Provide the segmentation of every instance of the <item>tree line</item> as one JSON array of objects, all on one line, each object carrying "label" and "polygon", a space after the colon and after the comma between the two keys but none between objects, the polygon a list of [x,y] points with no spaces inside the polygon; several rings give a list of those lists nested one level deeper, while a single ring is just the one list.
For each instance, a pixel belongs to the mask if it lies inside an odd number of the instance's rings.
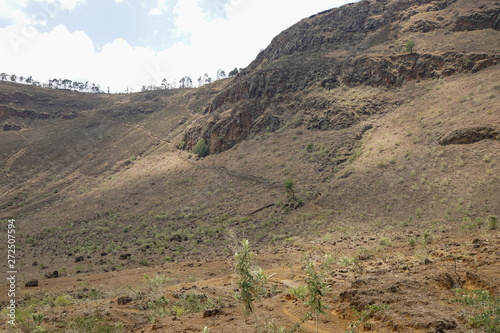
[{"label": "tree line", "polygon": [[208,84],[216,80],[233,77],[237,75],[242,69],[235,68],[227,74],[223,69],[219,69],[216,74],[215,80],[206,73],[199,77],[195,82],[190,76],[185,76],[178,80],[174,79],[171,83],[165,77],[162,81],[161,85],[142,85],[141,91],[163,90],[170,89],[182,89],[200,87],[206,84]]},{"label": "tree line", "polygon": [[[42,82],[34,80],[32,76],[25,77],[14,74],[0,73],[0,80],[21,83],[41,87],[55,89],[60,89],[83,92],[100,93],[105,93],[98,84],[89,81],[83,82],[59,78],[49,79],[48,82]],[[174,80],[170,83],[165,77],[162,81],[160,85],[143,85],[141,91],[163,90],[172,89],[184,89],[198,87],[208,84],[214,81],[206,72],[194,82],[189,76],[185,76],[178,80]],[[219,80],[228,77],[236,76],[241,70],[235,68],[227,74],[224,70],[220,69],[217,72],[215,80]],[[127,87],[126,93],[132,92]],[[107,88],[107,93],[110,93],[110,87]]]},{"label": "tree line", "polygon": [[32,76],[25,77],[14,74],[0,73],[0,80],[4,81],[8,81],[22,83],[35,86],[56,89],[61,89],[84,92],[103,93],[105,92],[101,89],[99,85],[88,81],[84,82],[73,81],[68,79],[63,79],[59,78],[49,79],[48,82],[42,82],[34,80]]}]

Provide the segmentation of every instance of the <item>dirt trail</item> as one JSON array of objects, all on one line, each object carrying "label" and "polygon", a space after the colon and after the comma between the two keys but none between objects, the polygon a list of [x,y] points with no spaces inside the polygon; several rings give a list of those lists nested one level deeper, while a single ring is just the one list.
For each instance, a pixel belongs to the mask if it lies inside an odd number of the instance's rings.
[{"label": "dirt trail", "polygon": [[144,126],[136,124],[133,124],[125,121],[113,119],[96,115],[95,114],[93,115],[87,115],[87,117],[97,118],[98,119],[117,123],[121,124],[133,129],[143,132],[151,138],[155,140],[158,140],[164,143],[171,143],[169,140],[165,139],[154,134],[149,130],[144,127]]},{"label": "dirt trail", "polygon": [[16,161],[18,159],[23,156],[26,152],[26,148],[22,148],[15,153],[10,156],[7,160],[4,166],[3,171],[4,173],[8,173],[13,165]]}]

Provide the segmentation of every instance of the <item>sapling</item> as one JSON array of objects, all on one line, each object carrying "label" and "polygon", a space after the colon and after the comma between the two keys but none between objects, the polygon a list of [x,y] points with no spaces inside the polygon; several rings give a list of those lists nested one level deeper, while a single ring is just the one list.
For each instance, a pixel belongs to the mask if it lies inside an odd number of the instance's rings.
[{"label": "sapling", "polygon": [[294,186],[294,181],[290,179],[289,179],[284,182],[284,184],[285,188],[288,193],[291,193],[293,201],[294,199],[295,201],[295,193],[293,188]]},{"label": "sapling", "polygon": [[413,49],[415,45],[415,41],[413,40],[409,40],[405,43],[405,47],[412,55],[413,53]]},{"label": "sapling", "polygon": [[330,289],[327,279],[329,267],[333,263],[333,258],[329,255],[325,255],[323,261],[319,263],[310,260],[305,264],[306,279],[307,297],[306,304],[315,316],[316,322],[316,332],[318,332],[319,314],[326,314],[325,310],[328,308],[323,301],[323,297],[327,294]]},{"label": "sapling", "polygon": [[249,241],[246,239],[241,242],[241,250],[235,254],[236,263],[237,283],[239,292],[237,297],[243,304],[245,312],[248,315],[253,313],[255,315],[257,324],[257,317],[254,312],[253,303],[254,301],[259,299],[264,287],[271,276],[266,275],[261,268],[257,268],[255,265],[255,254],[250,247]]}]

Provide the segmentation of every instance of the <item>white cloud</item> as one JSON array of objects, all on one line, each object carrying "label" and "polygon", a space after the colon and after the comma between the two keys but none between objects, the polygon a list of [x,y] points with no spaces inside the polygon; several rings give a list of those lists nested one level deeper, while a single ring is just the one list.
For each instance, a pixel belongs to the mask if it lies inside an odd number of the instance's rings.
[{"label": "white cloud", "polygon": [[77,6],[86,2],[85,0],[58,0],[60,4],[62,7],[63,8],[67,10],[71,10],[75,8]]},{"label": "white cloud", "polygon": [[6,19],[13,24],[30,25],[44,25],[48,19],[54,16],[58,11],[65,10],[73,10],[79,5],[86,3],[86,0],[32,0],[38,5],[38,9],[31,15],[27,15],[25,10],[28,4],[29,0],[0,0],[0,18]]},{"label": "white cloud", "polygon": [[[32,75],[35,79],[37,78],[45,80],[51,78],[58,77],[71,78],[77,76],[82,76],[81,68],[85,61],[92,57],[94,53],[94,48],[92,42],[85,33],[78,31],[71,33],[62,25],[56,27],[51,31],[47,33],[42,33],[32,30],[27,34],[22,26],[17,25],[0,30],[0,43],[3,51],[0,57],[2,63],[6,62],[11,64],[10,71],[19,75]],[[64,48],[60,48],[63,44]]]},{"label": "white cloud", "polygon": [[[197,78],[205,73],[215,78],[216,69],[222,68],[227,72],[236,67],[246,67],[262,48],[266,47],[274,36],[302,18],[334,6],[349,2],[345,0],[310,0],[305,3],[290,2],[286,0],[232,0],[225,5],[226,16],[214,18],[204,13],[198,0],[179,0],[174,8],[176,31],[190,36],[189,43],[178,43],[164,50],[156,51],[149,48],[131,46],[126,40],[119,38],[97,50],[87,34],[81,31],[70,32],[64,25],[57,26],[49,32],[41,33],[34,28],[25,26],[21,23],[15,24],[0,30],[0,64],[9,64],[8,68],[4,67],[2,71],[45,81],[52,78],[65,78],[81,81],[92,81],[101,85],[103,89],[110,86],[112,91],[124,91],[128,88],[133,88],[136,92],[144,84],[160,85],[163,78],[171,82],[187,75],[196,82]],[[37,0],[48,2],[53,1],[68,9],[79,4],[82,0]],[[22,7],[23,0],[19,1],[20,5],[0,0],[0,10],[6,8],[13,9]],[[167,6],[169,2],[159,0],[156,5]]]},{"label": "white cloud", "polygon": [[24,22],[29,23],[32,21],[28,17],[23,10],[27,4],[27,0],[0,0],[0,18],[6,19],[13,23]]},{"label": "white cloud", "polygon": [[168,0],[156,0],[156,6],[149,11],[149,14],[152,15],[156,15],[156,16],[164,14],[168,9],[169,7]]}]

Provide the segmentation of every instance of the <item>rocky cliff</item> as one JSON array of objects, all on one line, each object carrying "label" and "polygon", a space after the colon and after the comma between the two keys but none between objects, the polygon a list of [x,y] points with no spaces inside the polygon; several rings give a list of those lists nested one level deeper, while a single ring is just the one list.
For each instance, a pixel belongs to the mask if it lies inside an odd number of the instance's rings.
[{"label": "rocky cliff", "polygon": [[[438,79],[460,73],[476,72],[498,63],[500,59],[497,51],[500,7],[499,2],[485,0],[472,3],[466,0],[366,0],[323,12],[305,19],[278,35],[265,50],[222,91],[216,95],[204,110],[204,117],[193,123],[184,136],[184,148],[191,149],[201,137],[209,143],[211,153],[218,153],[228,149],[251,135],[265,131],[275,131],[294,120],[307,123],[309,128],[330,129],[340,129],[351,126],[373,114],[388,112],[397,104],[396,100],[380,100],[375,97],[358,105],[342,105],[330,97],[309,97],[319,91],[335,89],[345,89],[364,85],[376,87],[396,88],[412,80]],[[411,39],[417,44],[411,52],[404,47],[405,42]],[[306,110],[314,110],[312,115]]]}]

